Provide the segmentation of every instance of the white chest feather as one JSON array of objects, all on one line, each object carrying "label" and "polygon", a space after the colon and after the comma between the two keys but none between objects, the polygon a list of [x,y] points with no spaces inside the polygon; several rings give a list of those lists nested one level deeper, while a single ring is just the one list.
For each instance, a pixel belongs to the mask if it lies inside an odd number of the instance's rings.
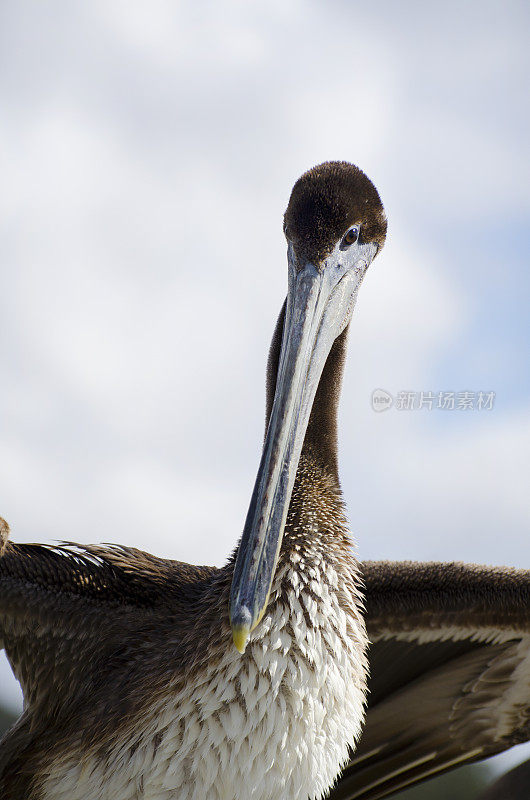
[{"label": "white chest feather", "polygon": [[[214,666],[206,665],[187,687],[167,696],[161,706],[149,708],[135,737],[116,747],[106,761],[61,760],[51,772],[45,786],[45,797],[56,800],[229,800],[304,800],[320,798],[333,782],[359,734],[363,715],[365,680],[362,654],[364,639],[362,623],[346,614],[338,598],[337,576],[328,566],[325,582],[295,571],[294,566],[285,574],[291,586],[285,602],[270,602],[269,612],[252,635],[243,658],[231,646]],[[354,605],[355,598],[347,597],[347,605]]]}]

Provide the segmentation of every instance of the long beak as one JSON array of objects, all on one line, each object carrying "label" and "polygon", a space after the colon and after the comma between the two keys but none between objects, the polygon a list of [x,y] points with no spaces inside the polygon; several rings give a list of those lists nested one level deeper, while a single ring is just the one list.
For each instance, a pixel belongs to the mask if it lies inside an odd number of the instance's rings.
[{"label": "long beak", "polygon": [[289,290],[275,396],[261,460],[237,556],[230,595],[230,618],[235,646],[243,654],[250,633],[259,622],[265,612],[272,584],[298,464],[315,395],[324,365],[333,343],[349,320],[360,283],[370,260],[359,260],[354,268],[347,271],[332,257],[319,267],[309,263],[299,266],[291,244],[289,250]]}]

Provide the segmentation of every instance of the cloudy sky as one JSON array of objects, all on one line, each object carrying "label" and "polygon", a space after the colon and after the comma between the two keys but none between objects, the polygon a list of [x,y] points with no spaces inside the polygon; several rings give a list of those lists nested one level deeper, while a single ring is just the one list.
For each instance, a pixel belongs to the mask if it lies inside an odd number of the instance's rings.
[{"label": "cloudy sky", "polygon": [[[363,558],[451,559],[530,566],[528,456],[530,447],[529,380],[524,340],[529,279],[525,258],[530,186],[527,163],[528,4],[521,2],[368,3],[292,0],[258,2],[23,2],[2,4],[0,26],[0,167],[4,189],[0,197],[0,509],[17,541],[117,541],[192,562],[222,564],[240,534],[258,462],[263,422],[265,364],[269,339],[287,287],[282,217],[293,182],[306,168],[330,158],[354,161],[374,180],[390,219],[387,245],[365,278],[352,325],[341,412],[341,473],[352,526]],[[496,392],[492,410],[371,410],[371,394],[378,387],[390,392],[475,392]],[[2,663],[0,701],[17,703],[17,686]]]}]

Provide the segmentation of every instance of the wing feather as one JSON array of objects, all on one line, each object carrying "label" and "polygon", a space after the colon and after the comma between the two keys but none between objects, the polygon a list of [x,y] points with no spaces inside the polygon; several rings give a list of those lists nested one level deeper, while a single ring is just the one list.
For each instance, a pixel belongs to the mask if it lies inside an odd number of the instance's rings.
[{"label": "wing feather", "polygon": [[530,571],[457,564],[427,564],[380,562],[366,562],[363,566],[366,589],[366,620],[370,642],[370,688],[366,725],[359,745],[329,799],[336,800],[377,800],[461,764],[479,760],[530,738]]},{"label": "wing feather", "polygon": [[[47,545],[18,545],[8,542],[0,562],[0,642],[5,649],[14,673],[21,684],[26,708],[37,703],[50,714],[54,713],[55,703],[73,670],[80,676],[104,655],[103,648],[110,652],[122,645],[127,633],[165,613],[175,614],[185,609],[215,572],[215,568],[192,566],[173,561],[159,559],[135,549],[113,546]],[[88,657],[96,651],[98,658]]]}]

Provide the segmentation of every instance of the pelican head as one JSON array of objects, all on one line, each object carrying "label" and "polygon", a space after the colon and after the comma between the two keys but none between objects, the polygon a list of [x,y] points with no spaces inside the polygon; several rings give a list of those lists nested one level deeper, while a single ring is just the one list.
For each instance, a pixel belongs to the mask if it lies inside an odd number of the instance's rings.
[{"label": "pelican head", "polygon": [[249,636],[265,612],[274,576],[298,464],[313,403],[323,368],[334,341],[349,324],[361,282],[370,264],[385,242],[386,218],[377,190],[361,170],[347,162],[327,162],[308,171],[294,185],[284,219],[284,229],[288,246],[288,292],[280,358],[274,400],[260,464],[235,564],[230,597],[230,619],[235,646],[243,653]]}]

